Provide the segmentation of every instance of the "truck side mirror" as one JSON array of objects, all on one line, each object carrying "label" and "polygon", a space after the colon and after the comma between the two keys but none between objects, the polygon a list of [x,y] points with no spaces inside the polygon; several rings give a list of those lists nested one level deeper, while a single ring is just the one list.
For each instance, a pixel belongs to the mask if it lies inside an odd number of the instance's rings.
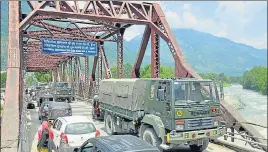
[{"label": "truck side mirror", "polygon": [[157,96],[159,100],[160,101],[164,101],[164,89],[158,89],[157,92]]}]

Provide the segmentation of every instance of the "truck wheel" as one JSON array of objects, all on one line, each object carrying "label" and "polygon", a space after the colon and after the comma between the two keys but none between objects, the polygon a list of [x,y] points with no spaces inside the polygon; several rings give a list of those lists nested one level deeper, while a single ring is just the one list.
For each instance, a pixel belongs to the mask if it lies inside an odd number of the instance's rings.
[{"label": "truck wheel", "polygon": [[161,139],[159,138],[158,137],[155,132],[153,128],[146,128],[143,133],[142,135],[142,139],[148,143],[154,146],[159,148],[159,146],[161,143]]},{"label": "truck wheel", "polygon": [[93,106],[92,109],[92,119],[95,119],[94,110]]},{"label": "truck wheel", "polygon": [[199,145],[190,145],[190,148],[192,152],[202,152],[207,148],[209,143],[209,139],[203,139],[203,145],[197,146]]},{"label": "truck wheel", "polygon": [[105,121],[105,126],[107,134],[111,135],[114,134],[114,123],[112,119],[112,116],[109,114],[107,114]]}]

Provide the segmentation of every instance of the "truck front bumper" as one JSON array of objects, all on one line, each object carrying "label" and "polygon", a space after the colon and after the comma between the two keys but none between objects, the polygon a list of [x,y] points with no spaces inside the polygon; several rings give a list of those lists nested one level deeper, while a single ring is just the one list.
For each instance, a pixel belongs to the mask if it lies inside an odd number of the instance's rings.
[{"label": "truck front bumper", "polygon": [[221,127],[213,129],[200,130],[184,132],[180,132],[172,131],[171,133],[167,133],[166,138],[166,144],[160,144],[166,148],[164,149],[169,149],[176,145],[186,145],[191,144],[191,142],[196,140],[203,139],[215,139],[225,134],[226,132],[226,127]]},{"label": "truck front bumper", "polygon": [[71,98],[72,96],[73,95],[61,94],[54,94],[54,97],[57,98]]}]

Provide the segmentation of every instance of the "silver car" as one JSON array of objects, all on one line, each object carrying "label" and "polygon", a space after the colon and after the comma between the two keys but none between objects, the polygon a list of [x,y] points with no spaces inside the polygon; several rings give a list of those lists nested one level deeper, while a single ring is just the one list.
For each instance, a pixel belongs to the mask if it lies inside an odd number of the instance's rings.
[{"label": "silver car", "polygon": [[71,105],[68,103],[64,101],[65,102],[54,101],[50,103],[48,107],[49,111],[48,115],[48,119],[51,123],[52,122],[58,118],[59,117],[68,116],[72,116],[72,112]]}]

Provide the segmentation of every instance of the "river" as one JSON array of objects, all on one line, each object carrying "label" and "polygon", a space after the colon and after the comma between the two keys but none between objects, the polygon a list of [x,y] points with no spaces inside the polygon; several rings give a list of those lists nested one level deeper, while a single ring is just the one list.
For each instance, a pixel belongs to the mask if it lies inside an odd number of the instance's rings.
[{"label": "river", "polygon": [[[267,127],[267,95],[263,95],[257,92],[250,90],[245,89],[240,85],[232,85],[232,86],[224,88],[225,96],[232,100],[225,100],[229,103],[234,106],[235,109],[239,110],[239,111],[243,117],[244,115],[245,120],[249,122],[265,126]],[[259,132],[266,138],[267,138],[267,128],[256,127]]]}]

